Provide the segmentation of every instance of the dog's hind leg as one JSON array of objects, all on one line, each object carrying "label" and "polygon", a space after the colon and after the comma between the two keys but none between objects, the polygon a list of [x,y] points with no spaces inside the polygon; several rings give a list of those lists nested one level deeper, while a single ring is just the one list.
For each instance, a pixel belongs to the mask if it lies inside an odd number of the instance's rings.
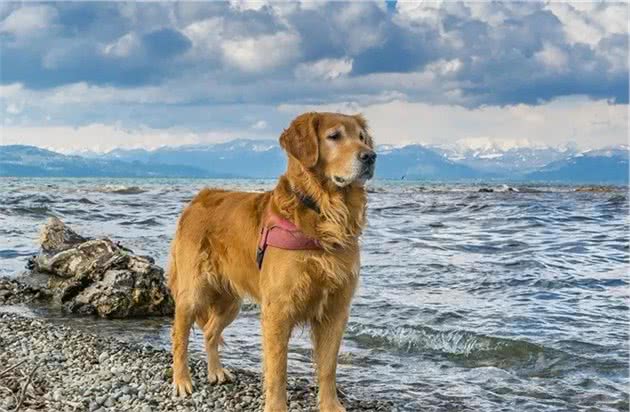
[{"label": "dog's hind leg", "polygon": [[176,299],[175,318],[172,332],[173,352],[173,376],[174,394],[177,396],[186,396],[192,393],[192,382],[189,370],[188,361],[188,352],[189,334],[194,318],[193,308],[184,303],[187,299],[180,299],[179,303]]},{"label": "dog's hind leg", "polygon": [[208,380],[210,384],[219,384],[233,380],[233,377],[228,371],[222,367],[219,354],[219,346],[222,342],[222,332],[238,315],[240,308],[240,300],[232,297],[222,296],[211,304],[206,314],[197,316],[197,323],[202,327],[204,334],[208,365]]}]

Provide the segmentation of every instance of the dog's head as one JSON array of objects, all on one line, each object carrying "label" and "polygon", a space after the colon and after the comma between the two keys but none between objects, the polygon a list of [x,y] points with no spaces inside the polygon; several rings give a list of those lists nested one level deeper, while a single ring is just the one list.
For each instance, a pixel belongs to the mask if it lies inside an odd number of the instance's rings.
[{"label": "dog's head", "polygon": [[288,128],[280,135],[280,143],[289,155],[291,161],[297,161],[306,169],[323,178],[331,180],[336,186],[343,187],[354,183],[361,184],[373,177],[375,165],[376,155],[373,149],[373,141],[367,130],[367,121],[360,115],[346,115],[334,113],[313,113],[303,114],[294,119]]}]

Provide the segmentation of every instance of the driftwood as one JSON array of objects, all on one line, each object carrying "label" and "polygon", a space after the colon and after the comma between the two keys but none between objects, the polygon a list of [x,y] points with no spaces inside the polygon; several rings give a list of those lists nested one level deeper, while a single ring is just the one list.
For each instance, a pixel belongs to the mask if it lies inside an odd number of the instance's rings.
[{"label": "driftwood", "polygon": [[23,360],[7,368],[0,372],[0,378],[2,377],[11,371],[27,361],[28,360]]},{"label": "driftwood", "polygon": [[17,405],[14,411],[18,411],[21,407],[24,401],[25,397],[26,391],[31,382],[33,377],[39,366],[39,364],[37,364],[31,371],[20,393],[19,399]]},{"label": "driftwood", "polygon": [[41,399],[44,390],[40,379],[38,383],[35,378],[40,363],[37,363],[27,375],[22,369],[17,368],[30,360],[25,359],[3,370],[0,374],[0,397],[4,397],[5,401],[9,399],[8,397],[13,398],[13,404],[10,409],[5,409],[0,407],[0,412],[15,412],[27,407],[30,408],[41,409],[44,405]]},{"label": "driftwood", "polygon": [[40,254],[29,261],[29,267],[33,279],[43,276],[47,281],[47,287],[54,300],[68,312],[83,314],[94,314],[106,318],[122,318],[132,316],[163,315],[172,314],[174,306],[173,301],[165,284],[163,269],[156,265],[151,257],[136,255],[130,250],[107,238],[97,239],[86,238],[74,232],[60,220],[52,217],[42,229],[40,238],[41,248]]}]

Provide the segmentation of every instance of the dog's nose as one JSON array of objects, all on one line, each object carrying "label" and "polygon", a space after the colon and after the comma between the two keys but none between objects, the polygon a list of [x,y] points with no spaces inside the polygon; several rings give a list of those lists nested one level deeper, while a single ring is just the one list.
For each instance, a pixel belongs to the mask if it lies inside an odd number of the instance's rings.
[{"label": "dog's nose", "polygon": [[370,150],[369,151],[365,151],[360,153],[359,156],[360,160],[365,164],[369,165],[375,163],[375,162],[377,155],[374,151]]}]

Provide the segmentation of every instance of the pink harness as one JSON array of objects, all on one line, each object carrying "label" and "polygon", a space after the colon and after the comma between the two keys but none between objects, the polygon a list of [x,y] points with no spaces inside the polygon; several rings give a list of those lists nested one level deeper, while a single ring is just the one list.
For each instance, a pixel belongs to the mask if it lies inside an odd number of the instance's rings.
[{"label": "pink harness", "polygon": [[262,226],[257,251],[256,258],[259,269],[261,269],[264,256],[267,246],[271,246],[286,250],[318,250],[322,249],[320,242],[316,239],[308,237],[298,227],[288,220],[270,212]]}]

